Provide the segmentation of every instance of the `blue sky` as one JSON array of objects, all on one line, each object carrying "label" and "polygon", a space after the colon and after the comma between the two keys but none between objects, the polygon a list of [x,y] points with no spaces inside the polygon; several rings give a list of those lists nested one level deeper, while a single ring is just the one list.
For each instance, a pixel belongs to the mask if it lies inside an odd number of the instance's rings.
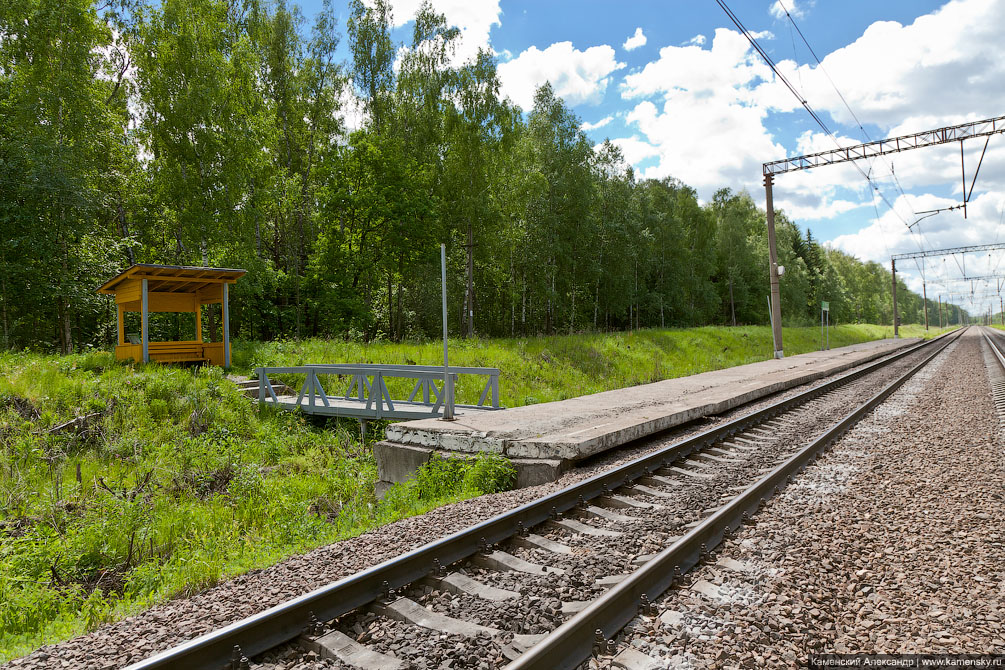
[{"label": "blue sky", "polygon": [[[835,147],[835,140],[826,136],[752,51],[714,0],[605,2],[597,0],[434,0],[433,6],[462,30],[461,60],[482,46],[497,53],[503,93],[527,108],[535,86],[549,80],[580,117],[589,136],[598,143],[610,137],[643,177],[673,176],[696,188],[701,199],[708,199],[720,187],[749,191],[763,207],[760,165],[766,161]],[[1005,48],[999,34],[1005,23],[1005,4],[996,0],[870,0],[729,0],[729,5],[845,146],[866,140],[830,81],[834,83],[872,140],[1005,114]],[[854,166],[844,165],[779,176],[775,188],[775,204],[816,237],[861,258],[887,263],[891,253],[1005,241],[1001,234],[1005,184],[1005,136],[992,137],[964,220],[960,211],[941,213],[909,228],[921,211],[958,204],[962,197],[959,145],[909,152],[863,165],[882,195],[877,196]],[[941,261],[903,268],[910,286],[920,289],[922,275],[936,291],[954,291],[953,275],[997,272],[1005,252]],[[410,22],[420,0],[392,0],[400,42],[410,40]],[[969,183],[984,143],[970,140],[964,147]],[[782,10],[787,9],[824,65],[820,68]],[[308,19],[321,7],[319,0],[300,3]],[[340,25],[345,26],[346,2],[335,2]]]}]

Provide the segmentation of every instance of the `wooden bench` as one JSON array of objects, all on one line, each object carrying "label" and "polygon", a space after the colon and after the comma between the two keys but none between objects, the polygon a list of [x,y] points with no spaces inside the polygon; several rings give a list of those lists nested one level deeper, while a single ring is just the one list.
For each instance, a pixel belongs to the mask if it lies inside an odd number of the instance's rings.
[{"label": "wooden bench", "polygon": [[180,341],[176,342],[150,342],[147,347],[151,359],[162,362],[205,362],[210,359],[205,355],[203,343],[194,341]]}]

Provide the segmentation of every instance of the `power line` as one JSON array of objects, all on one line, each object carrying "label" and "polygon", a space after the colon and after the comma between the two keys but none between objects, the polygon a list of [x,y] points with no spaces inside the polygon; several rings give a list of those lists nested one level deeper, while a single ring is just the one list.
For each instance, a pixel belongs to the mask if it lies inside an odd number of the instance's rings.
[{"label": "power line", "polygon": [[820,69],[825,75],[846,108],[854,119],[859,128],[868,141],[873,141],[841,92],[823,66],[821,59],[819,58],[795,21],[781,0],[777,0],[779,5],[785,13],[788,19],[817,63]]},{"label": "power line", "polygon": [[[819,69],[824,75],[857,125],[866,140],[872,142],[871,137],[843,94],[827,71],[819,57],[782,1],[778,0],[778,4],[784,12],[791,25],[796,31],[816,62]],[[912,212],[912,218],[917,218],[917,213],[911,204],[905,191],[901,185],[891,162],[889,166],[889,170],[897,188]],[[919,227],[918,233],[922,239],[918,243],[920,250],[926,245],[931,246]],[[914,233],[913,227],[917,221],[908,225],[909,232]],[[894,207],[887,202],[888,206]]]},{"label": "power line", "polygon": [[[835,135],[806,99],[780,71],[775,63],[737,16],[726,4],[724,0],[716,0],[717,4],[721,7],[733,23],[737,27],[779,80],[785,85],[796,98],[815,122],[835,144],[839,150],[843,148]],[[852,163],[892,212],[910,229],[910,225],[896,210],[885,194],[880,191],[869,174],[865,172],[857,162]]]}]

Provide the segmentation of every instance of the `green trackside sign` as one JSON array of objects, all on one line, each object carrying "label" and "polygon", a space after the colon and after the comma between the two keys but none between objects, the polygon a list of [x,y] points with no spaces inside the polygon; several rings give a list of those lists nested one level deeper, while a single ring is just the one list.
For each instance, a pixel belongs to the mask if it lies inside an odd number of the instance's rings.
[{"label": "green trackside sign", "polygon": [[821,307],[822,311],[829,311],[829,302],[825,301],[821,301]]}]

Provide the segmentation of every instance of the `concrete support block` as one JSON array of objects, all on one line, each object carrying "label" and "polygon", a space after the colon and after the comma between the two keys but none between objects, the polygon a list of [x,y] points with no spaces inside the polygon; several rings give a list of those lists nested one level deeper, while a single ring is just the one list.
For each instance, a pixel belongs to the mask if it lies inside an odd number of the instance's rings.
[{"label": "concrete support block", "polygon": [[517,472],[516,488],[521,488],[538,485],[555,481],[570,467],[568,461],[545,459],[510,459]]},{"label": "concrete support block", "polygon": [[[405,445],[385,441],[374,444],[374,453],[377,463],[379,480],[375,488],[375,493],[380,499],[393,484],[405,482],[413,476],[416,471],[430,460],[434,454],[444,457],[469,458],[475,455],[469,452],[436,451],[422,447]],[[517,472],[516,489],[555,481],[570,467],[567,461],[544,459],[510,459]]]},{"label": "concrete support block", "polygon": [[380,442],[374,445],[374,453],[377,463],[379,480],[393,484],[407,481],[420,467],[428,462],[432,456],[433,450],[420,447],[408,446],[386,442]]}]

